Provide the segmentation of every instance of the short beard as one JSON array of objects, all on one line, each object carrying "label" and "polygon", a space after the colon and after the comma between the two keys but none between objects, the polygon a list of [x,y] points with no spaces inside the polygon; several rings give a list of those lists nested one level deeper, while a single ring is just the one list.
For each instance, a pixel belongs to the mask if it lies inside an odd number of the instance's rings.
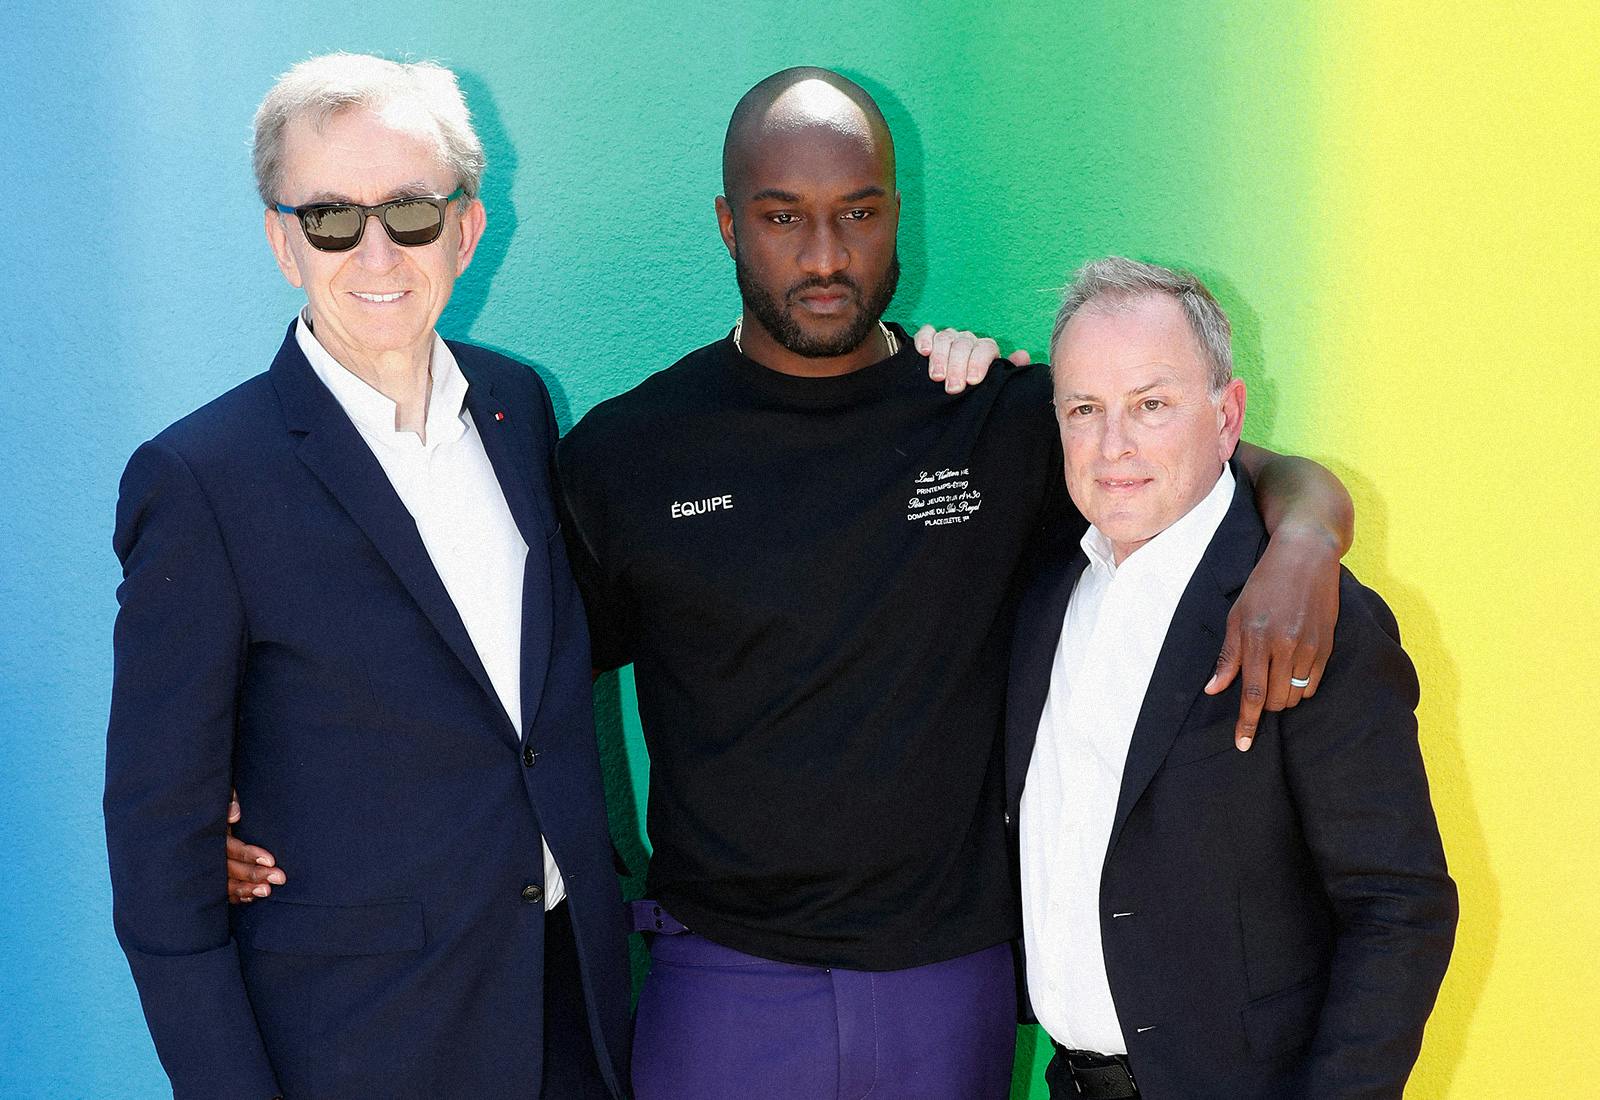
[{"label": "short beard", "polygon": [[[864,343],[887,309],[897,289],[900,268],[897,249],[884,275],[864,297],[859,284],[843,273],[827,279],[816,275],[788,288],[781,303],[755,280],[740,257],[735,255],[736,277],[746,311],[752,314],[780,345],[794,354],[809,358],[836,358],[854,351]],[[857,303],[856,317],[846,329],[831,338],[810,336],[802,329],[793,316],[793,300],[808,289],[846,288]]]}]

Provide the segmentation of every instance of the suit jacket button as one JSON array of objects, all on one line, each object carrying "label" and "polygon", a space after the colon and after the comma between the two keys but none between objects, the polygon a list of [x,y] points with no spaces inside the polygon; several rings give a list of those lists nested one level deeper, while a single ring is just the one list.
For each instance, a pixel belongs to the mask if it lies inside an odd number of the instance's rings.
[{"label": "suit jacket button", "polygon": [[524,748],[523,757],[523,762],[526,767],[533,767],[539,754],[530,746]]},{"label": "suit jacket button", "polygon": [[529,884],[522,889],[521,896],[524,901],[531,903],[536,903],[541,901],[543,897],[543,892],[540,886],[533,884]]}]

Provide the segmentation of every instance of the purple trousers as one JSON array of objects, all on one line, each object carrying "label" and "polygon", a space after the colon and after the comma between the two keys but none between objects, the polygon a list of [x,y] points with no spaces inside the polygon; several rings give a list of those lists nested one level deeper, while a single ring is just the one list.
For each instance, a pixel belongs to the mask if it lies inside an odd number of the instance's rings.
[{"label": "purple trousers", "polygon": [[[652,967],[638,1002],[632,1066],[636,1100],[1004,1100],[1008,1096],[1016,1032],[1015,980],[1010,946],[1003,944],[956,959],[898,971],[866,972],[776,962],[745,954],[686,931],[662,932],[651,943]],[[666,929],[683,927],[666,916]]]}]

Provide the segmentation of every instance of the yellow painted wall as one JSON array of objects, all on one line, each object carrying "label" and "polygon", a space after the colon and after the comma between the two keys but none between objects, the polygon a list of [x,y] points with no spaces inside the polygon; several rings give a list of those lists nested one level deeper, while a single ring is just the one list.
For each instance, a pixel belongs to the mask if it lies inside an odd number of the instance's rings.
[{"label": "yellow painted wall", "polygon": [[1595,1036],[1600,1005],[1600,673],[1595,635],[1600,603],[1600,125],[1600,9],[1593,5],[1328,5],[1319,31],[1322,128],[1317,149],[1320,288],[1308,367],[1294,381],[1318,416],[1299,425],[1308,447],[1348,480],[1358,501],[1359,535],[1350,563],[1393,604],[1422,678],[1422,740],[1451,867],[1462,890],[1462,918],[1456,952],[1408,1097],[1600,1096]]}]

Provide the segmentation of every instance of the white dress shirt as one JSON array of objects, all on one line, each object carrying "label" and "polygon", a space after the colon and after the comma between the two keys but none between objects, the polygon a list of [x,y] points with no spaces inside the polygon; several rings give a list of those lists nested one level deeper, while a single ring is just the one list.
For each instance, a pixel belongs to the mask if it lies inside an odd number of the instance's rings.
[{"label": "white dress shirt", "polygon": [[1130,741],[1158,657],[1180,599],[1232,501],[1235,481],[1225,465],[1210,494],[1181,518],[1116,565],[1109,540],[1092,526],[1081,541],[1089,562],[1070,597],[1020,806],[1020,859],[1028,992],[1038,1021],[1055,1040],[1068,1048],[1126,1055],[1127,1047],[1111,994],[1102,945],[1101,923],[1116,918],[1100,912],[1100,884]]},{"label": "white dress shirt", "polygon": [[[303,313],[296,327],[296,340],[320,380],[328,387],[382,466],[397,495],[414,520],[427,553],[461,619],[499,700],[518,733],[522,736],[521,683],[522,592],[527,545],[520,534],[465,401],[468,384],[446,343],[435,333],[430,363],[431,385],[426,418],[426,443],[414,432],[396,430],[396,404],[340,364],[319,344]],[[565,898],[565,886],[548,844],[543,844],[546,911]]]}]

